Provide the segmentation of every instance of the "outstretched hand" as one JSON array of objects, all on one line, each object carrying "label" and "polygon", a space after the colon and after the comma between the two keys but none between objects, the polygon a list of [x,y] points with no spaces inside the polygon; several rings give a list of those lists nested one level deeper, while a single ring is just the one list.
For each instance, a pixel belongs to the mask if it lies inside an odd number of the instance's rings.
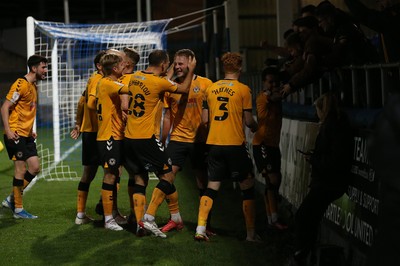
[{"label": "outstretched hand", "polygon": [[282,98],[286,98],[292,91],[292,89],[290,85],[288,84],[284,84],[282,87],[281,92]]}]

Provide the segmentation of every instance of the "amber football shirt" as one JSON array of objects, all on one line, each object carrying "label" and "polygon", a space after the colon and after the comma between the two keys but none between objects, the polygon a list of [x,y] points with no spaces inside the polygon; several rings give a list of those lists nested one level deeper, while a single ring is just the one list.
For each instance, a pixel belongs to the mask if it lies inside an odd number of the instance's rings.
[{"label": "amber football shirt", "polygon": [[212,81],[206,78],[196,75],[192,81],[188,95],[184,95],[173,93],[166,93],[164,102],[165,102],[164,106],[171,109],[172,129],[170,136],[170,140],[193,143],[196,140],[205,142],[206,138],[205,130],[201,130],[200,127],[202,120],[202,104],[204,97],[205,90],[212,84]]},{"label": "amber football shirt", "polygon": [[97,140],[102,141],[109,140],[112,136],[114,140],[122,140],[124,137],[124,123],[122,119],[122,115],[120,95],[124,93],[128,93],[128,88],[121,83],[115,81],[108,77],[105,77],[100,80],[97,87],[97,105],[98,127]]},{"label": "amber football shirt", "polygon": [[206,91],[206,97],[209,114],[209,131],[207,139],[207,144],[218,145],[241,145],[245,142],[245,138],[243,124],[243,114],[245,110],[252,110],[251,90],[248,86],[236,80],[223,79],[212,84]]},{"label": "amber football shirt", "polygon": [[129,87],[129,93],[130,97],[127,123],[125,131],[125,137],[132,139],[149,139],[156,133],[155,124],[155,120],[160,109],[159,107],[160,99],[162,99],[165,92],[175,92],[177,89],[177,84],[169,80],[144,71],[137,71],[132,76]]},{"label": "amber football shirt", "polygon": [[19,136],[28,137],[32,135],[32,130],[36,114],[37,96],[37,88],[35,83],[30,83],[24,78],[18,78],[12,85],[6,97],[6,99],[13,103],[14,107],[11,111],[9,115],[9,125],[11,130],[18,133]]},{"label": "amber football shirt", "polygon": [[82,122],[80,130],[82,132],[97,132],[98,128],[97,115],[96,110],[94,109],[89,108],[88,105],[89,95],[91,95],[95,96],[96,94],[96,88],[98,83],[101,79],[103,76],[99,73],[96,70],[89,79],[85,90],[83,94],[85,98],[85,102],[83,106],[84,109]]},{"label": "amber football shirt", "polygon": [[253,145],[259,145],[263,143],[268,146],[279,147],[281,127],[282,127],[282,105],[281,101],[276,101],[274,102],[269,100],[269,96],[267,96],[264,92],[260,92],[256,98],[257,118],[259,127],[253,138]]}]

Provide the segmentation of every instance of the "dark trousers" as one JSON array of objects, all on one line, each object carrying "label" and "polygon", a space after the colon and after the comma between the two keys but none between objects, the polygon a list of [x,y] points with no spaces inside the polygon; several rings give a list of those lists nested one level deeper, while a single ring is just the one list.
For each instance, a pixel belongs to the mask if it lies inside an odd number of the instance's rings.
[{"label": "dark trousers", "polygon": [[379,200],[378,229],[376,237],[372,247],[372,251],[367,264],[369,266],[396,266],[400,265],[400,190],[395,186],[386,184],[382,181],[380,189]]},{"label": "dark trousers", "polygon": [[326,210],[330,203],[339,198],[343,195],[343,191],[339,191],[329,190],[322,188],[311,188],[298,209],[295,216],[295,220],[296,240],[295,238],[296,251],[301,251],[301,255],[304,259],[307,256],[314,246],[317,239],[318,233],[319,225]]}]

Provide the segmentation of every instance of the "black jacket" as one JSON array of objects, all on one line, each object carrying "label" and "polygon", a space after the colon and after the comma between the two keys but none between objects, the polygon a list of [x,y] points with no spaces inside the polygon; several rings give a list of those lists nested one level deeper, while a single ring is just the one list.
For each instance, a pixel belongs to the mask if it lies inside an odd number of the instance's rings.
[{"label": "black jacket", "polygon": [[384,41],[388,55],[389,62],[396,62],[400,61],[400,35],[398,31],[400,24],[400,4],[395,5],[381,11],[376,10],[367,8],[365,5],[358,0],[344,0],[349,9],[352,15],[364,25],[383,35]]},{"label": "black jacket", "polygon": [[354,135],[347,116],[345,113],[341,113],[339,117],[335,115],[326,118],[325,122],[322,123],[316,139],[315,148],[310,160],[312,167],[310,187],[323,187],[330,190],[337,190],[345,192],[351,180],[351,169],[354,145]]}]

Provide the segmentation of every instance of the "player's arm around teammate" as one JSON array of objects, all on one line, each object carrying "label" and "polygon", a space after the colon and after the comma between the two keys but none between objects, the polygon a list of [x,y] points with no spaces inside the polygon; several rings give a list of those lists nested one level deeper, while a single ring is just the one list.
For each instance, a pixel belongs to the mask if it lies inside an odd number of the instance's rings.
[{"label": "player's arm around teammate", "polygon": [[113,54],[107,54],[102,57],[100,62],[103,68],[104,78],[99,81],[97,93],[97,104],[98,126],[97,140],[100,158],[104,171],[104,175],[102,189],[102,200],[105,222],[105,228],[117,231],[124,230],[116,222],[113,216],[113,209],[114,199],[113,192],[115,188],[116,179],[119,175],[120,167],[123,161],[122,152],[122,141],[124,137],[124,130],[125,124],[122,117],[121,100],[120,95],[128,93],[128,87],[118,82],[118,78],[122,76],[122,72],[125,66],[125,63],[121,55]]},{"label": "player's arm around teammate", "polygon": [[[158,114],[160,99],[165,92],[180,93],[188,93],[196,62],[195,58],[190,58],[189,69],[189,73],[183,83],[179,84],[167,79],[163,78],[169,66],[169,57],[167,51],[163,50],[155,50],[149,56],[149,66],[143,71],[138,71],[134,73],[129,88],[131,98],[129,108],[127,111],[128,115],[127,125],[125,131],[125,154],[129,154],[130,158],[137,166],[137,173],[141,173],[149,171],[155,172],[160,180],[153,192],[152,197],[146,212],[141,218],[140,216],[143,211],[143,204],[135,205],[135,213],[137,218],[143,226],[154,234],[161,237],[166,237],[166,235],[160,231],[155,223],[155,214],[159,206],[166,196],[175,192],[176,190],[173,184],[174,176],[172,170],[171,161],[164,151],[164,148],[160,140],[155,136],[156,132],[154,121]],[[143,182],[136,180],[137,191],[133,196],[138,197],[144,194],[146,187],[142,184],[147,184],[146,180],[142,180]]]}]

